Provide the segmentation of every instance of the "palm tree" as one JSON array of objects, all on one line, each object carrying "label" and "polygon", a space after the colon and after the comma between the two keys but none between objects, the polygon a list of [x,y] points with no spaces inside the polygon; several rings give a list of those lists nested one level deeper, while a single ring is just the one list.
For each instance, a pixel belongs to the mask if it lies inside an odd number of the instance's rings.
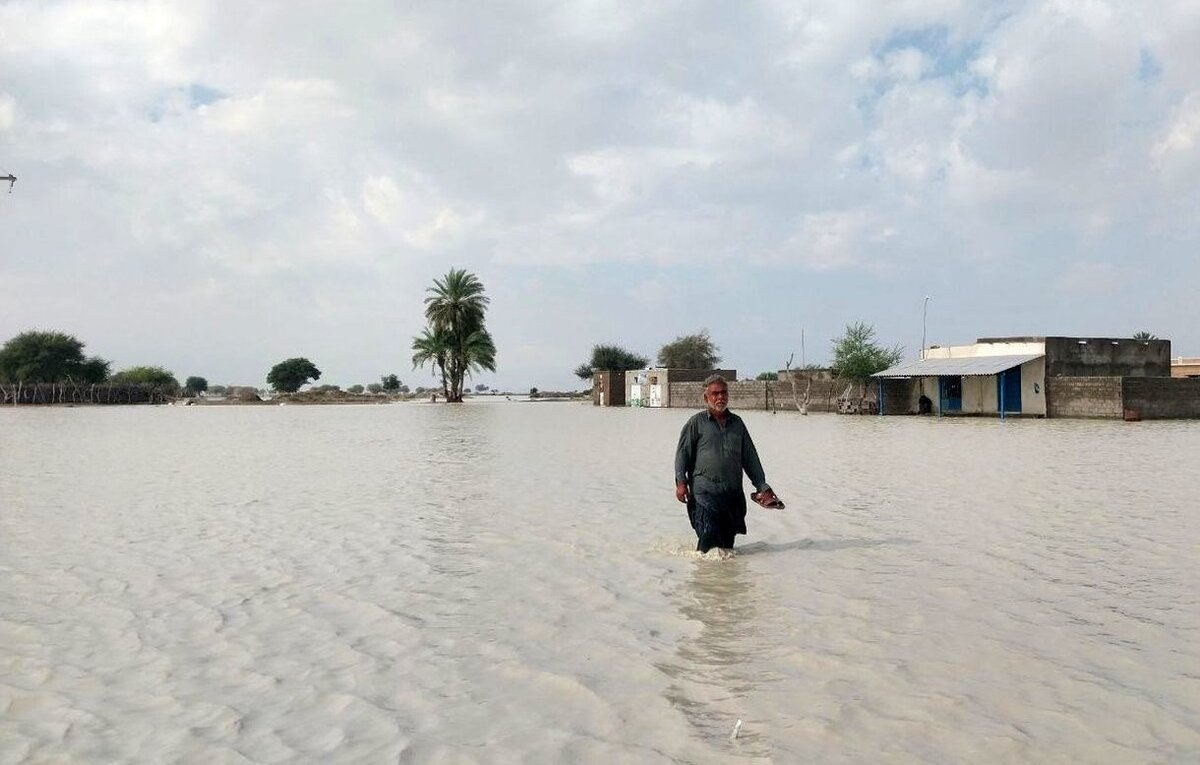
[{"label": "palm tree", "polygon": [[421,335],[414,338],[412,345],[414,353],[412,358],[414,369],[431,363],[435,375],[440,375],[445,399],[449,400],[450,395],[448,390],[446,368],[450,350],[449,335],[443,331],[426,327]]},{"label": "palm tree", "polygon": [[432,362],[441,373],[444,393],[448,402],[462,402],[463,380],[474,372],[482,370],[495,371],[495,345],[484,325],[484,316],[490,300],[485,294],[483,285],[475,275],[461,269],[451,269],[443,278],[435,280],[425,300],[425,314],[429,324],[422,335],[413,340],[414,366]]},{"label": "palm tree", "polygon": [[495,359],[496,351],[493,339],[486,329],[481,328],[474,331],[464,339],[460,346],[454,349],[454,354],[452,383],[457,396],[455,400],[461,401],[464,382],[464,377],[480,371],[495,372]]},{"label": "palm tree", "polygon": [[1142,341],[1156,340],[1158,338],[1153,334],[1145,330],[1141,330],[1133,334],[1132,339]]},{"label": "palm tree", "polygon": [[460,269],[451,269],[443,279],[435,279],[433,287],[427,288],[430,295],[425,298],[426,317],[433,326],[447,329],[463,338],[468,334],[465,330],[482,325],[484,313],[490,300],[484,293],[484,287],[475,275]]}]

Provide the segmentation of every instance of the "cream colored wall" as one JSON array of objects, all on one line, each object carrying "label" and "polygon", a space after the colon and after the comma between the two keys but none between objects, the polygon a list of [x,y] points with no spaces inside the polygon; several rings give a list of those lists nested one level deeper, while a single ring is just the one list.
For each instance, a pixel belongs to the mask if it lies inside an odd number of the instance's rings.
[{"label": "cream colored wall", "polygon": [[1200,376],[1200,358],[1180,357],[1171,360],[1171,377],[1182,378]]},{"label": "cream colored wall", "polygon": [[961,414],[972,414],[995,413],[997,408],[995,386],[995,376],[973,376],[969,377],[962,377],[962,405]]},{"label": "cream colored wall", "polygon": [[920,377],[913,379],[915,383],[912,388],[909,404],[909,411],[914,412],[918,411],[920,394],[923,392],[932,400],[932,413],[936,415],[939,411],[940,405],[938,386],[938,379],[935,377]]},{"label": "cream colored wall", "polygon": [[1022,384],[1021,396],[1022,400],[1022,415],[1046,416],[1045,386],[1045,358],[1043,357],[1025,363],[1021,366]]},{"label": "cream colored wall", "polygon": [[968,345],[926,349],[925,358],[930,359],[967,358],[1003,355],[1018,355],[1045,354],[1045,342],[1017,342],[1015,343],[979,343]]}]

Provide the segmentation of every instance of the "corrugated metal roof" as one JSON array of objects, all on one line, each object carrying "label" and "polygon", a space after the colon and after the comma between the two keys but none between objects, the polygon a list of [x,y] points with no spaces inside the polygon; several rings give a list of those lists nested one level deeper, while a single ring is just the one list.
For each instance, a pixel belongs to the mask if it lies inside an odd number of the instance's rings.
[{"label": "corrugated metal roof", "polygon": [[936,358],[907,362],[875,374],[873,377],[888,378],[903,378],[929,376],[985,376],[994,375],[1033,360],[1040,358],[1045,354],[982,356],[958,358]]}]

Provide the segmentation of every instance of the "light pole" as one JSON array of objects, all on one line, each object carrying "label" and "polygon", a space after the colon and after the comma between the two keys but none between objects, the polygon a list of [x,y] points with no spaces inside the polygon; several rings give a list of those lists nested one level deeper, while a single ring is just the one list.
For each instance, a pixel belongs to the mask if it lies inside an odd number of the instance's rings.
[{"label": "light pole", "polygon": [[925,296],[923,305],[922,326],[922,340],[920,357],[922,361],[925,359],[926,345],[926,320],[928,303],[931,299],[931,296]]},{"label": "light pole", "polygon": [[9,193],[11,193],[17,179],[15,176],[10,173],[10,174],[4,176],[0,176],[0,181],[8,181],[10,184],[10,188]]}]

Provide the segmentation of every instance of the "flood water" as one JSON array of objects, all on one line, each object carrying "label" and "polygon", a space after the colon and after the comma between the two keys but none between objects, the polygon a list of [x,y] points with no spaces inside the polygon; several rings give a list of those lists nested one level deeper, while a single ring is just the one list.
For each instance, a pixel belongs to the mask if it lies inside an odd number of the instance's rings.
[{"label": "flood water", "polygon": [[475,402],[463,405],[21,409],[0,410],[0,762],[282,762],[477,763],[544,762],[1179,763],[1200,761],[1200,422],[1013,421],[743,414],[786,511],[753,509],[732,560],[697,559],[684,510],[673,498],[672,456],[686,410],[606,410],[570,403]]}]

